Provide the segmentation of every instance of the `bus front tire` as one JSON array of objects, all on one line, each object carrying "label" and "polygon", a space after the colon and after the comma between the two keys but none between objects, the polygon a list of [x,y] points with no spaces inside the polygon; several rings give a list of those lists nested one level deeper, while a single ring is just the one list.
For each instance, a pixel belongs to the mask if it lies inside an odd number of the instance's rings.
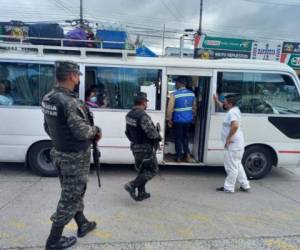
[{"label": "bus front tire", "polygon": [[50,151],[53,146],[52,145],[51,141],[41,141],[32,145],[28,153],[28,162],[30,167],[34,172],[40,176],[53,177],[57,176],[57,171],[55,167],[52,163],[50,156]]},{"label": "bus front tire", "polygon": [[251,146],[245,150],[242,161],[245,171],[249,179],[260,179],[264,177],[271,171],[273,164],[273,157],[271,152],[267,147],[261,146]]}]

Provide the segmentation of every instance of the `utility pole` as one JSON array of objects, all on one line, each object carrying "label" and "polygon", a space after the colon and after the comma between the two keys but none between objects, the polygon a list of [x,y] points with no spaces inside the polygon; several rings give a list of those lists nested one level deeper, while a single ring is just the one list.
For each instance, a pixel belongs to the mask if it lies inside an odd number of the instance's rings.
[{"label": "utility pole", "polygon": [[199,24],[198,31],[196,33],[194,39],[194,58],[197,58],[198,56],[198,49],[199,49],[198,47],[200,42],[201,42],[200,40],[203,33],[202,30],[202,21],[203,5],[203,0],[200,0],[200,7]]},{"label": "utility pole", "polygon": [[80,0],[80,24],[82,27],[83,23],[83,0]]},{"label": "utility pole", "polygon": [[202,20],[203,6],[203,0],[200,0],[200,12],[199,21],[199,25],[198,32],[201,37],[202,34]]},{"label": "utility pole", "polygon": [[163,30],[163,34],[162,47],[162,55],[163,57],[165,53],[164,48],[165,44],[164,46],[165,40],[165,25],[164,23]]}]

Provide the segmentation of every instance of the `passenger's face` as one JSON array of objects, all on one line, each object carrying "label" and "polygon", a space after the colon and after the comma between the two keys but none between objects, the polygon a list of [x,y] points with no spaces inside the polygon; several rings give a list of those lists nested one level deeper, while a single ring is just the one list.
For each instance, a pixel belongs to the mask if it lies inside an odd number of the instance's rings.
[{"label": "passenger's face", "polygon": [[224,110],[228,110],[232,108],[232,104],[230,103],[226,100],[225,100],[223,104],[223,108]]}]

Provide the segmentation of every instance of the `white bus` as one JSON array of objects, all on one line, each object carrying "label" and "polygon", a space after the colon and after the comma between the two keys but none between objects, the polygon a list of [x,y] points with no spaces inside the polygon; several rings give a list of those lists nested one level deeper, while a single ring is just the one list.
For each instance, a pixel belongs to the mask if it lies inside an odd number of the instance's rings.
[{"label": "white bus", "polygon": [[133,105],[133,94],[141,90],[148,94],[149,104],[148,112],[154,121],[161,125],[163,140],[156,156],[160,164],[176,164],[187,165],[191,163],[175,163],[173,156],[175,152],[173,133],[166,125],[166,107],[169,93],[174,90],[174,76],[187,76],[190,80],[190,87],[196,94],[198,105],[196,120],[190,128],[189,146],[196,163],[191,164],[197,166],[221,166],[223,162],[223,147],[219,136],[224,113],[215,106],[212,96],[217,92],[220,96],[228,94],[236,94],[242,114],[242,125],[246,141],[246,146],[243,161],[247,175],[251,178],[262,178],[275,166],[295,166],[300,164],[300,84],[296,73],[289,67],[283,64],[273,62],[230,59],[214,60],[204,60],[165,58],[138,58],[134,56],[127,56],[123,50],[123,57],[107,53],[88,55],[89,49],[77,48],[81,55],[72,55],[67,53],[60,47],[56,49],[39,46],[35,52],[33,46],[22,45],[11,48],[2,48],[0,54],[0,162],[24,162],[40,175],[51,176],[56,174],[49,157],[51,142],[43,129],[43,115],[40,107],[41,99],[54,85],[54,61],[59,60],[72,60],[78,63],[83,73],[80,86],[80,98],[84,100],[86,91],[93,88],[97,91],[98,107],[92,109],[95,119],[95,124],[102,128],[103,138],[99,144],[102,155],[101,162],[112,164],[132,164],[133,160],[128,141],[125,135],[125,115]]}]

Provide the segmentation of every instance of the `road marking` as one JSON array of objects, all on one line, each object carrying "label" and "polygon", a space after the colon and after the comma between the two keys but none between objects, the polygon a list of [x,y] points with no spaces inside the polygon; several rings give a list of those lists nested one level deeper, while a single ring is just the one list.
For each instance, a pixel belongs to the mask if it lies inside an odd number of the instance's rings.
[{"label": "road marking", "polygon": [[93,231],[92,230],[91,234],[102,239],[111,239],[112,237],[112,233],[110,232],[108,232],[97,230]]},{"label": "road marking", "polygon": [[188,214],[187,217],[192,220],[196,221],[209,222],[210,220],[211,219],[207,216],[202,214],[194,213],[190,213],[192,214]]},{"label": "road marking", "polygon": [[297,250],[300,248],[295,247],[295,246],[288,243],[282,240],[276,240],[270,239],[265,241],[266,245],[270,247],[275,247],[281,250]]},{"label": "road marking", "polygon": [[9,238],[10,236],[11,235],[5,232],[0,232],[0,239],[3,238]]},{"label": "road marking", "polygon": [[182,229],[177,229],[176,231],[178,234],[187,238],[194,238],[194,235],[193,230],[186,228],[180,228]]},{"label": "road marking", "polygon": [[125,214],[120,213],[116,213],[118,214],[113,215],[112,219],[118,222],[122,222],[126,220],[126,218]]},{"label": "road marking", "polygon": [[19,221],[12,221],[8,223],[9,225],[14,227],[18,229],[24,229],[28,226],[24,223]]},{"label": "road marking", "polygon": [[236,217],[241,221],[247,222],[250,223],[250,222],[255,223],[260,223],[261,221],[261,219],[256,216],[252,215],[241,215]]},{"label": "road marking", "polygon": [[73,221],[72,221],[66,225],[65,228],[71,231],[77,230],[78,226],[77,228],[77,224]]}]

